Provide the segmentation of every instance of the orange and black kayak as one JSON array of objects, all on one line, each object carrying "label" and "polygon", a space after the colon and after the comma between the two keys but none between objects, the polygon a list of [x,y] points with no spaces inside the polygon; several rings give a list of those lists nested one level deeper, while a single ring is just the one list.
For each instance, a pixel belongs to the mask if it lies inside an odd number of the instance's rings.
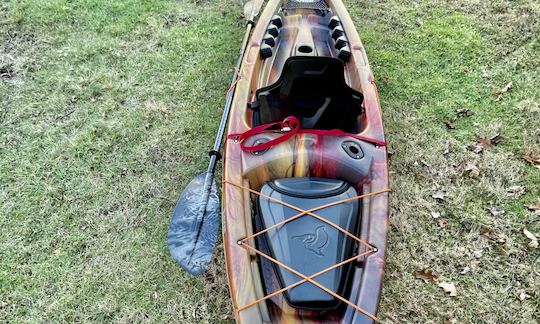
[{"label": "orange and black kayak", "polygon": [[[206,271],[215,245],[221,216],[228,281],[236,319],[240,323],[371,323],[375,321],[381,293],[386,250],[388,219],[388,186],[387,153],[377,89],[364,49],[351,19],[341,0],[269,0],[256,25],[253,20],[263,0],[256,0],[246,7],[248,25],[236,71],[234,76],[208,170],[192,181],[180,198],[170,224],[169,247],[174,258],[186,271],[196,275]],[[214,177],[215,163],[221,157],[221,140],[225,141],[221,209]]]},{"label": "orange and black kayak", "polygon": [[249,41],[239,73],[230,116],[224,155],[222,198],[223,202],[222,219],[228,279],[237,323],[330,323],[369,323],[375,320],[380,297],[385,257],[388,220],[388,186],[387,155],[378,94],[363,46],[351,19],[341,0],[271,0],[265,7]]}]

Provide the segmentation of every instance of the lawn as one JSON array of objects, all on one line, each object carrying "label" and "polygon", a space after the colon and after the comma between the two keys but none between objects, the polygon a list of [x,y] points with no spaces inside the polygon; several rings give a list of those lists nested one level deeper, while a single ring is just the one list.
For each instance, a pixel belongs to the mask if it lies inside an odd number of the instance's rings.
[{"label": "lawn", "polygon": [[[232,318],[221,247],[208,274],[195,278],[186,274],[170,259],[166,243],[168,221],[180,191],[196,173],[205,169],[206,153],[212,143],[243,32],[240,1],[178,0],[3,0],[0,9],[0,322],[231,322]],[[540,4],[534,0],[388,1],[346,1],[367,50],[379,89],[391,154],[391,207],[388,258],[380,316],[383,322],[454,323],[537,323],[540,319],[540,248],[533,248],[523,230],[540,237],[540,196]],[[454,284],[456,296],[451,296],[438,285]]]}]

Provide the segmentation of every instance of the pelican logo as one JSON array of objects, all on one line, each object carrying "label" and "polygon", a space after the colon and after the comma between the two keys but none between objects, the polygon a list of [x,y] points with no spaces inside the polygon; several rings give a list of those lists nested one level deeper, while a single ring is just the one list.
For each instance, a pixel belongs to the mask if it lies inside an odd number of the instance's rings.
[{"label": "pelican logo", "polygon": [[291,237],[293,239],[299,240],[307,250],[311,251],[319,256],[324,256],[323,251],[327,246],[329,241],[329,237],[325,229],[325,225],[321,225],[316,228],[314,233],[308,233]]}]

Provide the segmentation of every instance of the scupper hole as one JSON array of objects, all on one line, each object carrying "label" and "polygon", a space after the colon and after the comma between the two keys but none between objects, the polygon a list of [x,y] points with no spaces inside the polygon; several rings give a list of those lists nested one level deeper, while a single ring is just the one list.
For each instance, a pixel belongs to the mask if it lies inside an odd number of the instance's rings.
[{"label": "scupper hole", "polygon": [[313,50],[311,46],[305,45],[303,45],[298,48],[298,50],[299,52],[304,53],[311,53]]}]

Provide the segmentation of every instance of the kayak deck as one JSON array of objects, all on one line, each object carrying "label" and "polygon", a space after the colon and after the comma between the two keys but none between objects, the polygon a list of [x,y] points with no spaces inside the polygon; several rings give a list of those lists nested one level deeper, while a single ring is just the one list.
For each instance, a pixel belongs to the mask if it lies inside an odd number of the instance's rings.
[{"label": "kayak deck", "polygon": [[[386,247],[388,174],[381,115],[377,93],[361,42],[341,1],[315,1],[312,5],[328,4],[325,10],[298,5],[281,7],[281,1],[270,0],[254,31],[240,71],[231,113],[225,150],[223,197],[223,228],[227,269],[231,295],[237,321],[244,323],[273,322],[373,322],[379,302]],[[281,129],[259,129],[263,125],[280,122],[285,118],[296,121],[296,126],[281,124]],[[298,66],[290,68],[290,62],[303,62]],[[246,147],[265,148],[246,151]],[[338,45],[339,39],[347,43]],[[247,131],[249,136],[240,138]]]}]

